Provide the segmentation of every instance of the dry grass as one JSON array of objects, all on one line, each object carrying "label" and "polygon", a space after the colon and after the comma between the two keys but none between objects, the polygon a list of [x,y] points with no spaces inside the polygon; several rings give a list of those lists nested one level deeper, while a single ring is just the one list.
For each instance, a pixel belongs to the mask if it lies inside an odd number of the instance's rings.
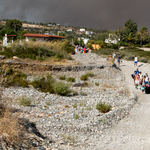
[{"label": "dry grass", "polygon": [[[6,149],[10,149],[8,148],[12,147],[16,149],[34,149],[32,141],[44,141],[42,140],[46,138],[45,137],[39,133],[40,132],[36,129],[36,125],[28,120],[24,118],[19,118],[19,115],[16,115],[16,113],[11,113],[16,111],[14,110],[16,109],[12,109],[8,108],[2,104],[0,104],[0,143],[3,143],[5,148]],[[30,132],[29,128],[32,128]]]},{"label": "dry grass", "polygon": [[120,96],[125,95],[130,95],[130,92],[128,88],[123,88],[125,89],[122,89],[119,91],[118,92]]},{"label": "dry grass", "polygon": [[0,138],[0,142],[1,141],[5,143],[7,147],[14,146],[12,147],[17,148],[21,146],[22,142],[26,143],[26,145],[30,146],[27,143],[27,138],[25,132],[26,131],[24,127],[20,124],[19,125],[18,116],[13,115],[7,107],[6,107],[2,104],[0,104],[0,136],[1,134]]},{"label": "dry grass", "polygon": [[102,84],[102,88],[114,88],[114,85],[112,84],[102,83],[101,86]]}]

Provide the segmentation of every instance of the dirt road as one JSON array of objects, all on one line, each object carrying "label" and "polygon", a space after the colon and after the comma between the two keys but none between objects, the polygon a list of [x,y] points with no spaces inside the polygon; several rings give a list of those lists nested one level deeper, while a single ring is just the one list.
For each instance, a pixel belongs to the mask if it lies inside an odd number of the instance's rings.
[{"label": "dirt road", "polygon": [[[123,61],[123,62],[120,67],[124,73],[126,77],[127,81],[126,81],[128,86],[138,97],[139,98],[137,103],[134,107],[130,112],[130,113],[126,118],[122,120],[116,125],[112,128],[107,131],[103,137],[100,137],[99,142],[98,140],[95,144],[95,149],[100,150],[142,150],[142,149],[146,150],[150,150],[150,95],[146,94],[141,94],[143,93],[139,89],[135,89],[131,75],[136,68],[133,66],[133,62]],[[137,65],[140,65],[139,70],[143,72],[145,74],[146,72],[150,73],[150,65],[148,64],[144,64],[140,63]]]}]

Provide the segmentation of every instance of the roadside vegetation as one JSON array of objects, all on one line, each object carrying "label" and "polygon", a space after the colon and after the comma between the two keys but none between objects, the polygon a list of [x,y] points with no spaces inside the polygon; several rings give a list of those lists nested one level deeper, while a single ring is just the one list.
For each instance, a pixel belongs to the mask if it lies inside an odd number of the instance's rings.
[{"label": "roadside vegetation", "polygon": [[123,48],[125,49],[117,50],[105,48],[97,50],[93,50],[92,52],[97,54],[100,55],[104,56],[104,55],[108,57],[109,55],[114,53],[115,52],[118,54],[120,54],[121,58],[127,60],[134,60],[135,55],[137,55],[139,60],[139,61],[147,63],[148,62],[150,62],[150,51],[145,51],[140,49],[133,46],[131,46],[127,47]]},{"label": "roadside vegetation", "polygon": [[59,61],[63,59],[72,59],[70,55],[74,53],[74,49],[71,45],[66,43],[67,42],[44,42],[46,41],[38,42],[30,41],[28,42],[21,42],[23,43],[16,42],[11,45],[8,47],[4,47],[4,51],[2,51],[1,50],[0,55],[5,55],[6,58],[13,58],[11,57],[16,56],[20,58],[24,59],[28,58],[34,60],[46,60],[48,58],[52,58],[56,60],[54,61]]}]

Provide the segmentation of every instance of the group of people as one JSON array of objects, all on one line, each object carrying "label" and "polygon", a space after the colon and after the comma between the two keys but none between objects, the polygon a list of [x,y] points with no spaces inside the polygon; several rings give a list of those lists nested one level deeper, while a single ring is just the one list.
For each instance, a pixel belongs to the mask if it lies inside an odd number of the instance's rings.
[{"label": "group of people", "polygon": [[115,51],[112,56],[112,54],[109,55],[109,59],[112,60],[113,59],[115,61],[117,57],[117,65],[119,68],[121,59],[120,54],[117,54]]},{"label": "group of people", "polygon": [[75,48],[75,54],[80,53],[88,53],[89,52],[89,48],[83,47],[79,45],[76,45]]},{"label": "group of people", "polygon": [[140,86],[140,90],[141,88],[142,93],[144,93],[145,89],[146,88],[150,87],[150,81],[149,77],[147,73],[144,75],[143,76],[142,72],[137,69],[138,70],[134,71],[133,75],[132,73],[132,77],[134,80],[134,84],[136,89],[138,89],[139,84]]}]

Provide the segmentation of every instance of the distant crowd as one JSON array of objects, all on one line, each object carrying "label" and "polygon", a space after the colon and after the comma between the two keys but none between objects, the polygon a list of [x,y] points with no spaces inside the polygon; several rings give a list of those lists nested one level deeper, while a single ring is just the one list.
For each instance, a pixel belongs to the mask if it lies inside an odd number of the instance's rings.
[{"label": "distant crowd", "polygon": [[[134,80],[134,85],[137,90],[139,85],[140,87],[140,88],[143,94],[144,93],[150,93],[150,79],[148,74],[147,72],[144,76],[141,71],[139,71],[138,67],[135,72],[134,70],[134,73],[131,75]],[[138,61],[138,58],[139,57],[135,56],[134,60],[134,64],[137,68]]]},{"label": "distant crowd", "polygon": [[115,51],[114,53],[109,55],[109,60],[113,60],[115,63],[116,58],[117,60],[117,65],[119,68],[121,60],[120,54],[117,54]]},{"label": "distant crowd", "polygon": [[75,48],[75,54],[80,53],[88,53],[89,52],[89,48],[80,46],[81,45],[76,45]]}]

